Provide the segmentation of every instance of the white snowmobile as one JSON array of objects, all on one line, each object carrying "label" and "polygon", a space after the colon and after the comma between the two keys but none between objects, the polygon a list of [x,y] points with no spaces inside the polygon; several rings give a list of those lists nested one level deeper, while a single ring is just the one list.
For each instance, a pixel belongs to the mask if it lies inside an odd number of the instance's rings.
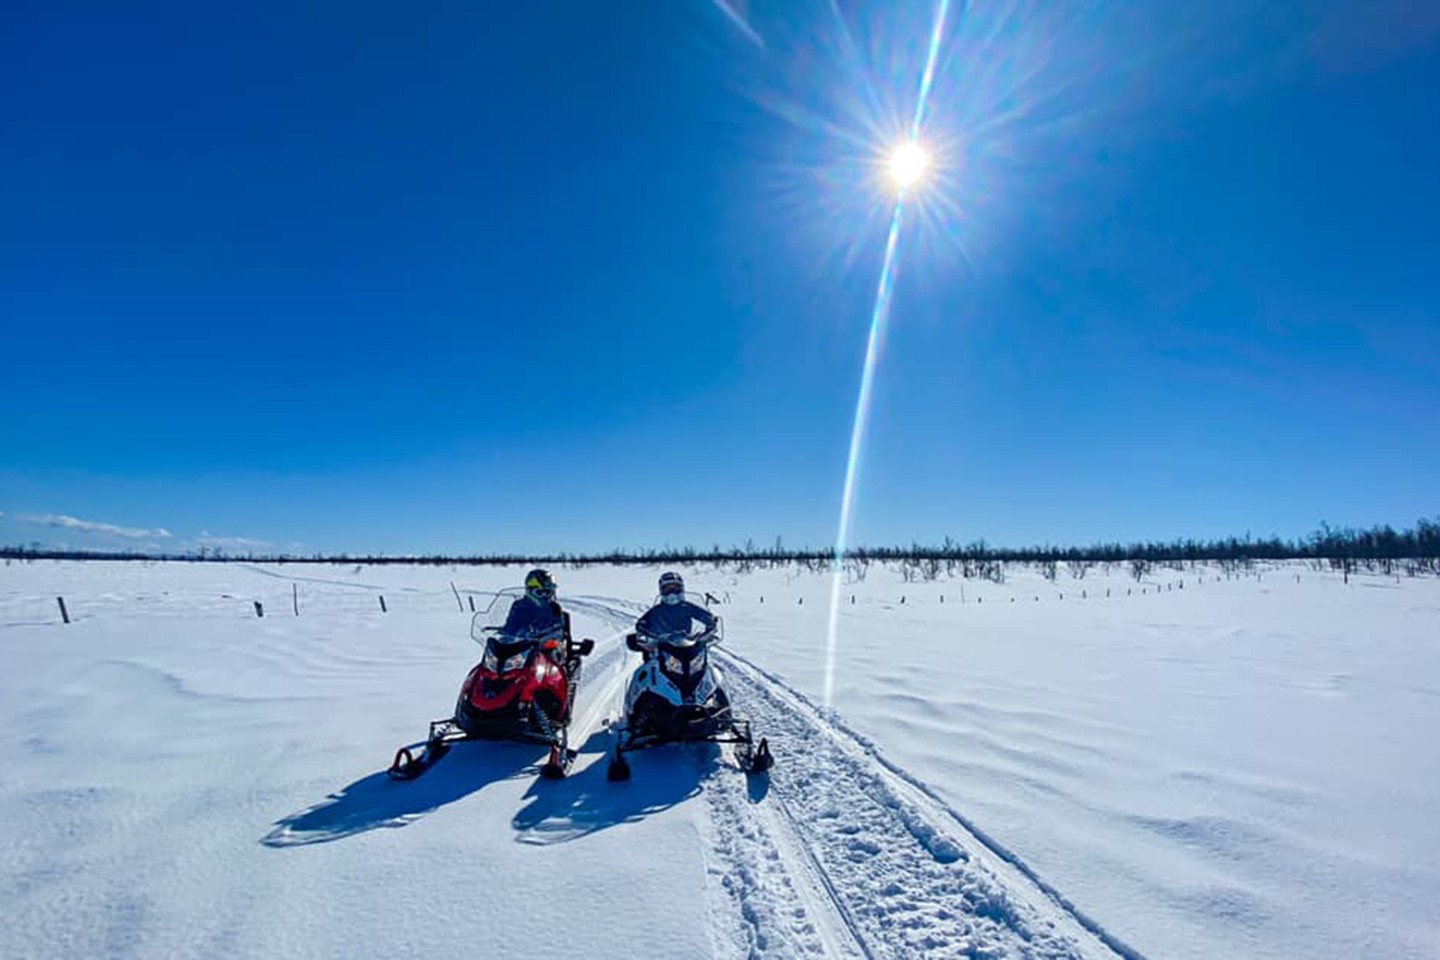
[{"label": "white snowmobile", "polygon": [[628,682],[625,697],[625,719],[616,727],[607,773],[609,780],[626,780],[631,776],[625,753],[670,743],[708,742],[733,744],[737,765],[748,774],[763,774],[774,764],[766,738],[754,741],[749,722],[735,718],[723,685],[723,677],[708,651],[722,640],[724,634],[719,618],[709,630],[696,621],[689,632],[657,636],[638,631],[627,636],[627,646],[645,657]]}]

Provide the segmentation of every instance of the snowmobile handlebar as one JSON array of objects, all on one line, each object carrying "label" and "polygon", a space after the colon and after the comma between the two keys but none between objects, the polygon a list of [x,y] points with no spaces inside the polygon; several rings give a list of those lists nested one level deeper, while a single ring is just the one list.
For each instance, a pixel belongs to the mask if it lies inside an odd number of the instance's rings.
[{"label": "snowmobile handlebar", "polygon": [[[581,657],[588,656],[594,649],[595,641],[590,638],[585,638],[579,641],[574,641],[562,635],[551,634],[531,641],[540,649],[549,652],[563,649],[566,654],[573,654]],[[530,638],[520,638],[514,642],[524,642]]]},{"label": "snowmobile handlebar", "polygon": [[507,643],[531,643],[542,646],[550,643],[566,641],[567,637],[564,629],[557,629],[531,635],[512,633],[507,633],[500,627],[489,626],[481,629],[481,635],[476,641],[483,643],[492,639]]}]

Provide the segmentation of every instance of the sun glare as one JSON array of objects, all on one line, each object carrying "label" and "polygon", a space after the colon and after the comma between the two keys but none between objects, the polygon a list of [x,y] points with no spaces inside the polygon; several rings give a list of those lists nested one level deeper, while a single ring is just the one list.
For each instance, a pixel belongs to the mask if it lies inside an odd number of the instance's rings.
[{"label": "sun glare", "polygon": [[902,144],[892,153],[889,163],[889,172],[892,179],[900,189],[908,189],[916,184],[925,176],[930,164],[929,153],[918,143],[912,140]]}]

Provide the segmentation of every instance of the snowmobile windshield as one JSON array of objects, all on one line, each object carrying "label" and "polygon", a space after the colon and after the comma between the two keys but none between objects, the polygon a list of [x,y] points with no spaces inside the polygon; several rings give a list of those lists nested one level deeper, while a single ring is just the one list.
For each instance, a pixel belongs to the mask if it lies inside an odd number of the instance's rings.
[{"label": "snowmobile windshield", "polygon": [[522,641],[529,644],[544,640],[558,638],[563,632],[563,627],[554,619],[547,617],[538,617],[533,621],[507,633],[505,629],[513,606],[519,601],[532,606],[534,601],[528,600],[524,586],[514,586],[495,593],[485,609],[477,611],[472,618],[471,629],[471,638],[477,643],[488,648],[492,640],[499,639],[506,643]]}]

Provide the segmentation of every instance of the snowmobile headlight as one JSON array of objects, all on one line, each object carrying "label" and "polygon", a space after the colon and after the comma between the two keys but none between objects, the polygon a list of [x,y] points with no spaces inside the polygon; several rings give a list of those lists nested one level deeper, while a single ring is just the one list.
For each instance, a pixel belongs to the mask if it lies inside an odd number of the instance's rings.
[{"label": "snowmobile headlight", "polygon": [[667,672],[680,676],[697,676],[705,670],[705,657],[702,653],[692,658],[688,662],[670,653],[664,653],[662,661],[662,665]]},{"label": "snowmobile headlight", "polygon": [[486,649],[482,661],[482,665],[484,669],[495,674],[499,672],[499,662],[493,650]]},{"label": "snowmobile headlight", "polygon": [[519,670],[523,668],[528,658],[528,651],[521,651],[506,659],[499,672],[506,673]]}]

